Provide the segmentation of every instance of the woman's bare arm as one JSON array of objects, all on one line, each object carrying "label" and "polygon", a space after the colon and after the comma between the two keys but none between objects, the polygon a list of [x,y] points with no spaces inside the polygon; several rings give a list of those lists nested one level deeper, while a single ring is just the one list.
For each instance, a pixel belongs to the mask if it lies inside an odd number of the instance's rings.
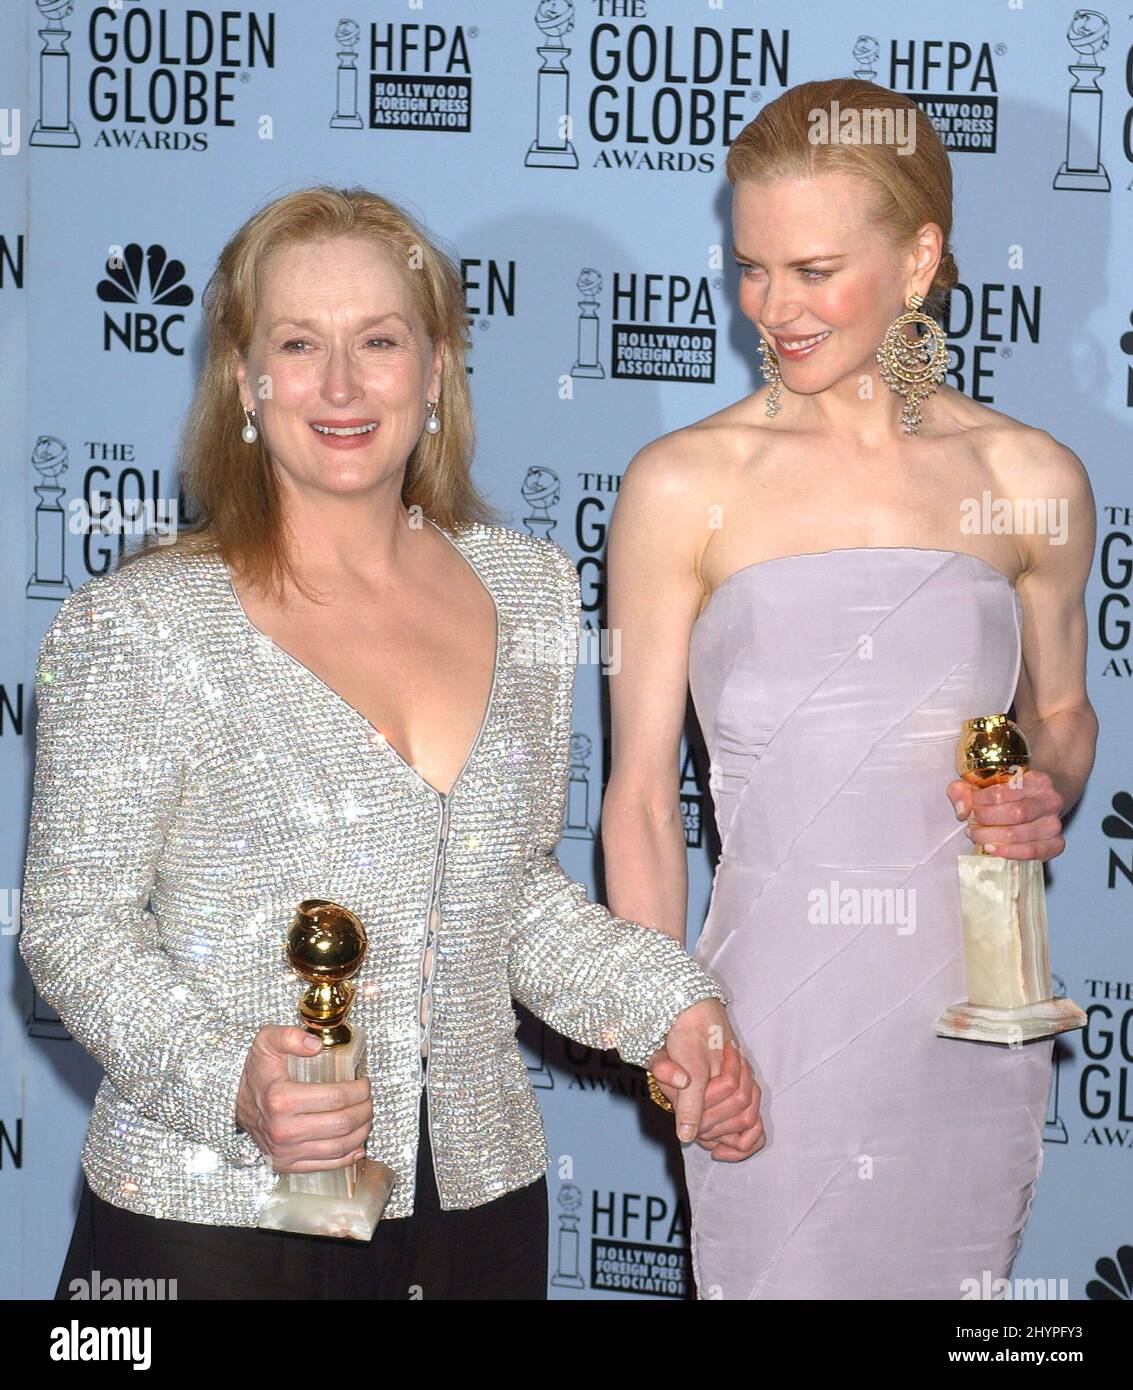
[{"label": "woman's bare arm", "polygon": [[1016,789],[1007,784],[963,793],[963,783],[951,783],[949,795],[960,800],[961,815],[974,811],[976,823],[969,823],[968,837],[1001,857],[1050,859],[1064,850],[1060,819],[1080,798],[1094,760],[1098,722],[1086,690],[1087,616],[1083,597],[1093,558],[1096,526],[1095,506],[1086,470],[1075,454],[1042,431],[1028,433],[1028,458],[1016,471],[1017,483],[1008,490],[1065,504],[1066,528],[1063,542],[1039,533],[1028,538],[1028,567],[1016,585],[1024,610],[1022,666],[1014,706],[1015,718],[1028,741],[1031,769]]},{"label": "woman's bare arm", "polygon": [[1094,555],[1096,524],[1095,506],[1086,469],[1072,451],[1052,439],[1040,459],[1041,470],[1034,494],[1066,502],[1067,525],[1064,542],[1058,545],[1050,536],[1036,535],[1031,538],[1031,565],[1017,585],[1024,608],[1023,678],[1016,699],[1016,718],[1030,745],[1032,766],[1048,771],[1068,810],[1080,798],[1094,760],[1097,719],[1088,697],[1085,680],[1088,625],[1084,594]]},{"label": "woman's bare arm", "polygon": [[680,743],[686,713],[690,633],[703,599],[696,566],[707,528],[701,483],[682,432],[653,441],[635,455],[624,474],[612,519],[608,551],[608,622],[621,647],[617,673],[611,672],[612,757],[601,822],[608,903],[615,914],[653,925],[684,942],[687,905],[687,861],[679,795]]}]

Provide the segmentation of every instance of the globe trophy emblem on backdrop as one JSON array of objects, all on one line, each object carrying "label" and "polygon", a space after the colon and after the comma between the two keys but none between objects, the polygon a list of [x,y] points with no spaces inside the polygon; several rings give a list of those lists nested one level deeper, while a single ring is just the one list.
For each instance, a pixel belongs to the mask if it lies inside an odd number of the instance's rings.
[{"label": "globe trophy emblem on backdrop", "polygon": [[[1068,998],[1053,998],[1042,860],[1011,859],[986,853],[982,845],[977,852],[957,857],[968,1000],[952,1005],[941,1014],[936,1026],[938,1036],[1016,1045],[1086,1026],[1085,1013]],[[1005,783],[1029,765],[1029,752],[1023,732],[1004,713],[965,720],[956,755],[956,772],[971,785],[981,787]]]},{"label": "globe trophy emblem on backdrop", "polygon": [[523,498],[529,509],[529,514],[522,519],[529,533],[546,540],[557,524],[557,519],[552,516],[549,509],[558,503],[560,496],[560,480],[553,470],[541,465],[533,465],[528,467],[520,489]]},{"label": "globe trophy emblem on backdrop", "polygon": [[68,450],[64,442],[55,436],[38,436],[30,458],[41,480],[34,489],[39,499],[35,512],[35,556],[34,571],[26,586],[26,597],[59,601],[73,590],[65,571],[66,515],[59,501],[67,489],[58,481],[68,468]]},{"label": "globe trophy emblem on backdrop", "polygon": [[583,1204],[583,1195],[580,1188],[572,1182],[567,1182],[560,1187],[557,1200],[559,1206],[558,1235],[555,1270],[551,1278],[551,1286],[581,1289],[586,1287],[580,1268],[581,1241],[580,1220]]},{"label": "globe trophy emblem on backdrop", "polygon": [[62,21],[72,14],[73,0],[36,0],[37,9],[47,24],[37,31],[43,42],[39,67],[40,73],[39,114],[29,138],[29,145],[73,148],[80,146],[80,138],[70,116],[70,56],[65,44],[72,31],[64,28]]},{"label": "globe trophy emblem on backdrop", "polygon": [[861,80],[876,82],[880,58],[880,46],[877,39],[871,36],[862,35],[858,37],[853,47],[854,76]]},{"label": "globe trophy emblem on backdrop", "polygon": [[1110,27],[1105,15],[1093,10],[1077,10],[1066,32],[1067,41],[1081,60],[1068,67],[1075,83],[1069,91],[1066,138],[1066,156],[1053,181],[1053,188],[1086,191],[1108,191],[1111,185],[1108,174],[1101,160],[1102,113],[1104,95],[1097,82],[1106,70],[1096,62],[1097,54],[1109,47]]},{"label": "globe trophy emblem on backdrop", "polygon": [[605,372],[600,360],[600,348],[599,339],[600,321],[598,312],[603,283],[601,273],[592,267],[585,267],[580,273],[576,282],[576,288],[580,296],[578,301],[579,315],[577,329],[577,358],[570,372],[571,377],[605,379]]},{"label": "globe trophy emblem on backdrop", "polygon": [[[362,967],[368,939],[361,920],[349,909],[323,898],[303,899],[285,937],[284,954],[292,968],[307,985],[298,1005],[300,1023],[323,1043],[319,1054],[288,1057],[288,1070],[293,1079],[306,1082],[346,1081],[366,1074],[366,1043],[363,1025],[345,1022],[357,990],[352,980]],[[394,1184],[394,1172],[385,1164],[364,1157],[354,1164],[322,1171],[280,1174],[272,1193],[258,1215],[259,1228],[370,1241]]]},{"label": "globe trophy emblem on backdrop", "polygon": [[357,110],[358,94],[358,76],[356,47],[360,37],[359,25],[351,19],[342,19],[337,24],[335,34],[338,62],[336,81],[336,110],[330,121],[330,128],[363,129],[364,123]]},{"label": "globe trophy emblem on backdrop", "polygon": [[537,133],[529,148],[524,162],[527,167],[578,168],[578,157],[570,139],[569,90],[569,73],[564,64],[571,51],[562,44],[562,37],[574,29],[574,6],[571,0],[541,0],[536,10],[535,22],[546,41],[536,49],[542,60],[537,79]]},{"label": "globe trophy emblem on backdrop", "polygon": [[593,841],[594,832],[589,820],[590,798],[589,770],[592,753],[592,741],[586,733],[572,732],[570,740],[567,810],[563,828],[563,837]]}]

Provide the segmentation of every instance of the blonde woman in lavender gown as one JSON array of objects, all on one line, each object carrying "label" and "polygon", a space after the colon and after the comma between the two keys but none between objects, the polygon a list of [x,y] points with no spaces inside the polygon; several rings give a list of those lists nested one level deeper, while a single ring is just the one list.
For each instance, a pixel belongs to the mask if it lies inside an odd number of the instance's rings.
[{"label": "blonde woman in lavender gown", "polygon": [[[956,858],[980,844],[1007,858],[1048,860],[1064,849],[1060,817],[1080,796],[1093,760],[1097,723],[1086,693],[1084,588],[1093,553],[1094,507],[1081,461],[1052,437],[935,381],[916,414],[875,357],[893,321],[920,303],[931,317],[954,282],[950,162],[930,123],[907,97],[850,78],[789,89],[739,135],[728,156],[741,310],[768,345],[764,387],[718,413],[648,444],[632,459],[622,483],[610,542],[610,625],[621,633],[621,672],[613,679],[613,768],[604,807],[603,834],[611,910],[684,936],[687,881],[677,789],[679,747],[689,685],[708,752],[721,851],[695,956],[729,992],[735,1028],[758,1081],[766,1143],[743,1163],[713,1162],[711,1129],[685,1151],[698,1294],[729,1299],[963,1299],[977,1284],[1009,1276],[1035,1196],[1051,1075],[1051,1039],[1013,1048],[936,1036],[940,1012],[966,995]],[[953,757],[963,719],[1011,709],[1030,742],[1032,768],[1013,785],[974,791],[956,779]],[[915,146],[811,144],[810,116],[835,104],[915,121]],[[969,525],[971,502],[984,497],[1057,500],[1062,534],[991,533]]]}]

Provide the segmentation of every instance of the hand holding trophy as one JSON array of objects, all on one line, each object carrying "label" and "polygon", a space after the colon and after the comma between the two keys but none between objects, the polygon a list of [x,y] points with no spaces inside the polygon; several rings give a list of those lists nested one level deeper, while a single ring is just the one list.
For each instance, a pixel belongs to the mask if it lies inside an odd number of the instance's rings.
[{"label": "hand holding trophy", "polygon": [[[356,992],[351,978],[360,971],[368,940],[361,920],[345,907],[324,899],[303,899],[287,933],[284,950],[291,967],[309,985],[297,1006],[302,1025],[323,1043],[314,1055],[288,1056],[288,1072],[295,1080],[311,1082],[347,1081],[365,1073],[365,1034],[362,1025],[345,1022]],[[391,1192],[395,1175],[387,1165],[364,1158],[347,1166],[315,1172],[280,1173],[274,1190],[260,1212],[257,1224],[262,1228],[370,1241]]]},{"label": "hand holding trophy", "polygon": [[[1086,1015],[1068,998],[1052,998],[1043,862],[1039,858],[1018,859],[989,854],[982,845],[977,852],[959,856],[958,865],[968,999],[947,1008],[936,1023],[938,1036],[1018,1045],[1086,1025]],[[1023,732],[1004,713],[966,720],[957,750],[956,768],[962,779],[980,788],[1006,782],[1029,765],[1029,752]]]}]

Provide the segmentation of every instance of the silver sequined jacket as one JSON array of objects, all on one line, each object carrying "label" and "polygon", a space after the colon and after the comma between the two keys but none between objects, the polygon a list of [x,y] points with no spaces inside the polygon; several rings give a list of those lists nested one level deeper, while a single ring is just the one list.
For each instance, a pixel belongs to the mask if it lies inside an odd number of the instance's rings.
[{"label": "silver sequined jacket", "polygon": [[[262,1024],[295,1022],[301,984],[282,957],[282,936],[302,898],[329,897],[359,914],[370,938],[352,1017],[365,1025],[374,1114],[367,1152],[398,1173],[388,1217],[412,1213],[420,1090],[427,1087],[436,1179],[444,1209],[474,1207],[539,1178],[549,1161],[540,1114],[517,1041],[513,997],[565,1035],[643,1066],[681,1010],[723,992],[670,935],[613,916],[565,874],[556,857],[566,797],[580,598],[576,567],[559,545],[493,525],[438,530],[463,554],[495,600],[498,620],[495,676],[481,728],[453,789],[443,797],[341,696],[249,622],[221,558],[157,549],[122,569],[89,580],[63,602],[43,640],[37,664],[37,754],[22,902],[21,952],[42,995],[104,1069],[83,1148],[81,1165],[94,1192],[133,1212],[203,1223],[251,1227],[275,1180],[268,1160],[234,1120],[246,1052]],[[434,895],[439,907],[424,1074],[419,1033],[425,935]]]}]

